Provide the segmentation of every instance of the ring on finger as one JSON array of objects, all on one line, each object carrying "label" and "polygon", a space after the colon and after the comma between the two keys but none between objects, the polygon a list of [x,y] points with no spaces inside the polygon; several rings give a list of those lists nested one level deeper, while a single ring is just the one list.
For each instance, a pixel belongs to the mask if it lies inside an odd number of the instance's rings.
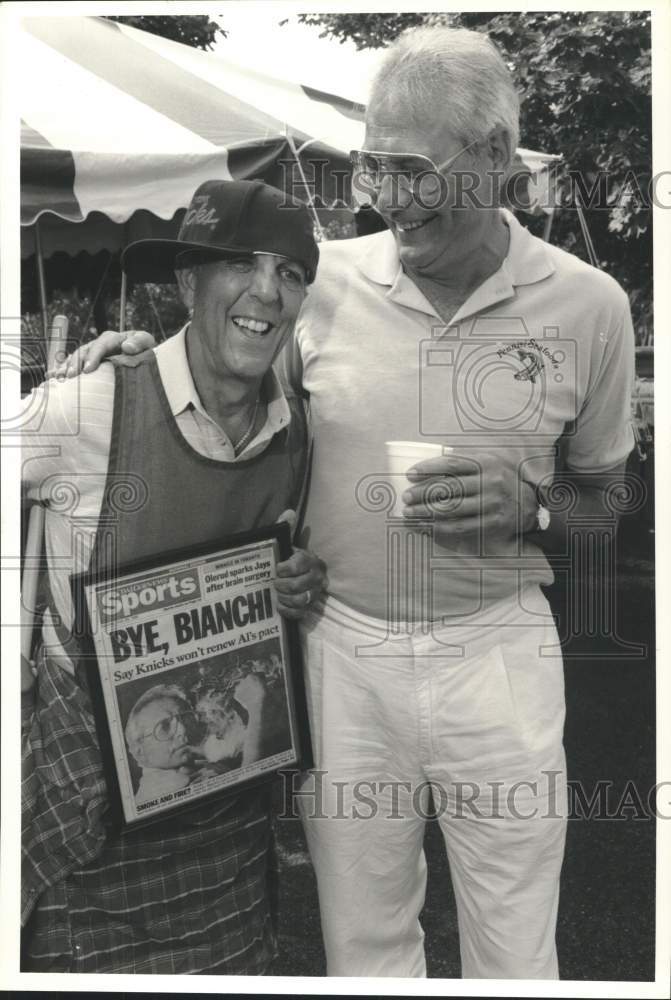
[{"label": "ring on finger", "polygon": [[306,606],[310,604],[312,598],[311,591],[309,588],[305,593],[305,604]]}]

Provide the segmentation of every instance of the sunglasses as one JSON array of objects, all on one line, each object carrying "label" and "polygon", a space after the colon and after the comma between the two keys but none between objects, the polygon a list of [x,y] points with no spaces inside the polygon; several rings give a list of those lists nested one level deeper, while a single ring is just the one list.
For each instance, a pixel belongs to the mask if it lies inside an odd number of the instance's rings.
[{"label": "sunglasses", "polygon": [[369,150],[352,150],[349,155],[354,170],[361,182],[375,188],[379,188],[387,176],[405,180],[409,184],[413,185],[430,175],[439,176],[465,152],[481,140],[474,140],[445,161],[437,165],[430,157],[422,154],[401,152],[397,153]]}]

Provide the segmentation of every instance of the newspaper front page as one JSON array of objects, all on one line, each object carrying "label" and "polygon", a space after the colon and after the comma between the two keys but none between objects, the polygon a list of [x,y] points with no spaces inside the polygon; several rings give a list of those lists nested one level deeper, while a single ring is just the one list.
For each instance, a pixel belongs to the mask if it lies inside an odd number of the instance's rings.
[{"label": "newspaper front page", "polygon": [[106,719],[110,735],[124,819],[128,823],[155,816],[180,805],[296,764],[298,757],[298,740],[288,662],[287,638],[271,583],[278,558],[277,541],[271,539],[125,576],[110,581],[85,584],[84,590],[99,667]]}]

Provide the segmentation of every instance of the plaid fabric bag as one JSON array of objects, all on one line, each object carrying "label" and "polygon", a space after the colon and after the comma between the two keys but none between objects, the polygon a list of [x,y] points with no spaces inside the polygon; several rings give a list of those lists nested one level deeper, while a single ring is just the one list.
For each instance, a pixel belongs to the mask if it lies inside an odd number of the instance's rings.
[{"label": "plaid fabric bag", "polygon": [[42,652],[39,658],[35,701],[25,709],[22,738],[23,784],[22,918],[25,925],[22,946],[23,971],[263,974],[275,955],[275,933],[271,916],[272,836],[268,785],[134,831],[114,834],[106,824],[106,790],[93,716],[86,689]]}]

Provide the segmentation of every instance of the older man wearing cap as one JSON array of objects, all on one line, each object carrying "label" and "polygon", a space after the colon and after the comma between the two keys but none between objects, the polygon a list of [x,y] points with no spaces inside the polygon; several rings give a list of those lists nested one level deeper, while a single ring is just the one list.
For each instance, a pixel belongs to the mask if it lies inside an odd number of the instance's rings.
[{"label": "older man wearing cap", "polygon": [[[70,574],[152,556],[276,522],[299,505],[307,467],[307,425],[302,401],[282,387],[271,366],[293,327],[319,259],[306,209],[259,181],[210,181],[197,190],[176,241],[144,241],[127,247],[123,264],[132,276],[152,279],[171,266],[192,319],[182,331],[155,351],[150,363],[134,369],[105,365],[87,379],[44,384],[34,395],[42,422],[24,436],[24,477],[29,496],[46,504],[46,543],[51,599],[45,618],[36,684],[24,683],[24,723],[23,968],[28,971],[261,974],[267,969],[275,948],[268,889],[272,837],[268,785],[133,833],[112,833],[106,825],[106,791],[89,693],[76,639],[68,632],[73,618],[68,582]],[[282,613],[297,618],[322,593],[324,565],[312,554],[298,550],[277,568],[276,588]],[[142,482],[147,500],[140,505],[117,500]],[[117,530],[113,555],[104,541],[111,517]],[[68,489],[76,498],[68,507],[57,502]]]},{"label": "older man wearing cap", "polygon": [[[532,235],[500,207],[496,181],[506,178],[518,139],[518,100],[509,69],[483,33],[430,27],[407,33],[390,47],[374,81],[366,116],[365,149],[353,152],[354,165],[390,231],[323,247],[319,279],[298,320],[294,342],[284,355],[293,383],[309,395],[316,451],[305,519],[312,543],[329,562],[329,599],[304,621],[307,682],[317,768],[314,781],[299,789],[315,871],[330,975],[422,976],[426,970],[421,922],[427,874],[422,844],[430,788],[447,851],[458,910],[462,973],[467,978],[557,978],[558,966],[554,940],[566,822],[563,671],[558,635],[541,587],[553,578],[543,550],[575,551],[599,523],[614,526],[614,505],[603,501],[619,486],[633,440],[629,412],[633,362],[632,324],[626,295],[611,278]],[[403,476],[389,479],[385,444],[396,441],[449,447],[453,452],[418,463],[409,483]],[[556,465],[564,478],[559,503],[547,510]],[[392,501],[392,489],[406,504],[400,515]]]}]

